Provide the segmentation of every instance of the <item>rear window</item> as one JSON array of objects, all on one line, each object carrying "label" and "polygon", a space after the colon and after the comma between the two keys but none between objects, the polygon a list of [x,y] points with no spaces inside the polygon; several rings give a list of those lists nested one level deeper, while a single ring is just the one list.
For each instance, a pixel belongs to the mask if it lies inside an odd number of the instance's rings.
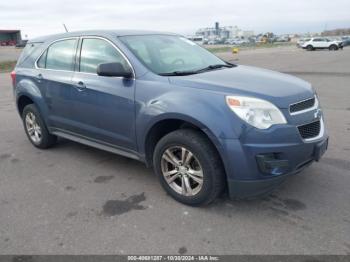
[{"label": "rear window", "polygon": [[33,54],[35,50],[42,45],[42,42],[31,42],[33,43],[28,43],[23,50],[20,55],[18,59],[17,65],[20,65],[26,60]]},{"label": "rear window", "polygon": [[38,61],[37,65],[39,68],[43,68],[57,70],[73,71],[74,67],[74,62],[77,40],[75,39],[70,39],[66,40],[60,40],[52,44],[42,55]]}]

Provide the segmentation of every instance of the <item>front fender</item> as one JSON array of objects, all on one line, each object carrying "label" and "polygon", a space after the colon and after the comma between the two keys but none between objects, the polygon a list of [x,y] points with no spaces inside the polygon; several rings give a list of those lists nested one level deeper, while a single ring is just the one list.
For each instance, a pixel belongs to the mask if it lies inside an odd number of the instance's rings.
[{"label": "front fender", "polygon": [[217,138],[210,129],[204,123],[199,121],[191,116],[179,113],[163,113],[159,115],[158,115],[152,119],[148,124],[147,122],[147,126],[144,130],[144,132],[142,132],[143,138],[142,140],[145,141],[146,138],[148,133],[149,133],[153,126],[154,126],[158,123],[164,120],[180,120],[188,123],[201,129],[207,136],[211,138],[216,145],[219,146],[219,141]]},{"label": "front fender", "polygon": [[148,133],[155,124],[163,120],[173,119],[185,121],[201,129],[211,140],[220,152],[221,139],[233,139],[238,137],[240,125],[234,125],[234,115],[226,105],[225,98],[223,94],[207,90],[169,85],[164,87],[164,84],[150,83],[146,83],[137,88],[136,105],[136,134],[138,147],[141,154],[145,154],[145,144]]}]

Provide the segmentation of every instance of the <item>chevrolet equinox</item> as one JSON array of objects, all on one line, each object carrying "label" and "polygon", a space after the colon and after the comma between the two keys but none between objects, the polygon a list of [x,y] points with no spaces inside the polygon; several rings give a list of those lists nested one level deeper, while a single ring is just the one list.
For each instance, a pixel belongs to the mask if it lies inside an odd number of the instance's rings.
[{"label": "chevrolet equinox", "polygon": [[190,205],[208,204],[227,189],[231,198],[250,198],[269,193],[289,176],[298,173],[315,161],[319,160],[327,148],[328,138],[317,95],[311,84],[292,76],[263,69],[229,63],[222,60],[193,42],[179,35],[168,33],[137,31],[86,31],[43,37],[29,41],[11,74],[17,108],[23,121],[24,129],[31,143],[36,147],[44,149],[54,145],[58,137],[64,138],[141,161],[153,168],[166,192],[178,201]]}]

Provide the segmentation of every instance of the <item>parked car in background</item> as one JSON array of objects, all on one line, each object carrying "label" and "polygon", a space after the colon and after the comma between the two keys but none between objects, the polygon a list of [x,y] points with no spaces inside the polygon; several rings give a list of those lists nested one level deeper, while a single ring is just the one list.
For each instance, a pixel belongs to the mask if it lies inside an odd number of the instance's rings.
[{"label": "parked car in background", "polygon": [[304,43],[309,41],[312,39],[310,38],[300,38],[297,42],[297,47],[301,48]]},{"label": "parked car in background", "polygon": [[16,44],[16,48],[24,48],[26,45],[28,41],[29,40],[22,40]]},{"label": "parked car in background", "polygon": [[186,38],[188,38],[188,39],[198,44],[203,45],[204,43],[204,37],[202,36],[191,36]]},{"label": "parked car in background", "polygon": [[227,39],[225,42],[225,44],[234,45],[242,45],[250,43],[250,41],[246,39],[236,38],[232,39]]},{"label": "parked car in background", "polygon": [[286,35],[281,35],[283,36],[278,36],[275,41],[278,42],[289,42],[290,41],[290,37]]},{"label": "parked car in background", "polygon": [[332,38],[326,38],[330,41],[333,41],[337,43],[340,49],[342,49],[344,45],[343,46],[343,41],[341,37],[334,37]]},{"label": "parked car in background", "polygon": [[209,40],[207,44],[210,45],[214,45],[219,44],[219,41],[215,39],[211,39],[213,40]]},{"label": "parked car in background", "polygon": [[343,47],[348,46],[350,45],[350,37],[348,36],[343,36],[342,38],[341,36],[342,45]]},{"label": "parked car in background", "polygon": [[302,48],[307,50],[310,51],[318,49],[327,49],[335,51],[342,47],[342,43],[338,41],[329,39],[324,37],[315,37],[317,38],[312,38],[308,41],[307,41],[302,44]]},{"label": "parked car in background", "polygon": [[141,161],[153,168],[166,192],[178,201],[190,205],[209,204],[227,188],[232,198],[248,198],[268,193],[291,175],[299,173],[313,162],[320,160],[328,145],[328,138],[318,98],[313,87],[308,83],[296,77],[264,69],[228,63],[184,37],[175,34],[139,31],[108,31],[104,30],[66,33],[31,40],[23,51],[14,70],[11,74],[16,104],[27,137],[34,146],[41,149],[50,148],[61,137]]},{"label": "parked car in background", "polygon": [[14,40],[0,40],[0,46],[14,46],[16,45],[16,41]]}]

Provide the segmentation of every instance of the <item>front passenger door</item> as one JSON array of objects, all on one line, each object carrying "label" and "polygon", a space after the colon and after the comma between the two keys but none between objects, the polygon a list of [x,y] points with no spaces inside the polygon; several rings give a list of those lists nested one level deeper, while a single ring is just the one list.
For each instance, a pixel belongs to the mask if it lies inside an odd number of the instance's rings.
[{"label": "front passenger door", "polygon": [[97,68],[100,63],[116,62],[120,63],[128,70],[133,70],[124,56],[114,44],[108,40],[98,37],[83,37],[81,41],[79,64],[73,78],[73,82],[76,86],[72,98],[76,105],[73,114],[73,119],[78,124],[76,132],[85,136],[101,142],[105,142],[111,144],[130,150],[136,150],[135,135],[135,114],[134,103],[135,79],[127,79],[120,77],[106,77],[97,75]]}]

